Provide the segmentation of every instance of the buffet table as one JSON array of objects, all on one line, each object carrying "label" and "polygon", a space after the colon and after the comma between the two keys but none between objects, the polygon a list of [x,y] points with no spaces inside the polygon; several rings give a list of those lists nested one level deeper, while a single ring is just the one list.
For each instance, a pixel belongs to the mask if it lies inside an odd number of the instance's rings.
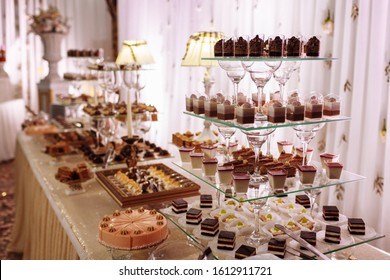
[{"label": "buffet table", "polygon": [[[92,259],[101,260],[115,258],[112,251],[100,244],[98,240],[98,228],[99,222],[104,215],[111,213],[121,208],[117,204],[95,179],[84,183],[85,193],[70,196],[65,194],[66,185],[57,181],[54,176],[59,166],[76,163],[83,160],[79,155],[64,157],[60,164],[51,157],[43,153],[45,142],[42,136],[27,136],[22,132],[18,134],[15,163],[17,176],[16,185],[16,215],[11,244],[8,249],[13,252],[22,252],[24,259]],[[364,244],[354,247],[353,254],[357,259],[390,259],[390,255],[368,244]],[[173,223],[169,221],[169,240],[180,240],[187,239],[187,235]],[[137,259],[147,259],[153,248],[133,251],[130,258]],[[216,194],[214,190],[196,178],[185,175],[201,186],[201,192]],[[172,164],[172,158],[161,161],[176,171],[180,172],[180,168]],[[171,201],[149,206],[153,208],[163,208],[169,206]],[[196,197],[186,198],[189,202],[194,201]]]}]

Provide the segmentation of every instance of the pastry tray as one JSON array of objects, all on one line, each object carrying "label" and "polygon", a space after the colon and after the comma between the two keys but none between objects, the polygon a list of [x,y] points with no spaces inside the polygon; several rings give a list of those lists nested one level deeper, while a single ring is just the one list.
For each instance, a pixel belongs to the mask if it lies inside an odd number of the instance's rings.
[{"label": "pastry tray", "polygon": [[200,186],[189,179],[173,170],[165,165],[166,164],[158,164],[137,166],[138,169],[147,169],[151,166],[163,169],[170,174],[176,177],[182,181],[182,187],[170,190],[166,190],[150,193],[143,193],[139,195],[130,195],[125,192],[123,187],[113,182],[112,176],[119,171],[126,172],[129,168],[121,168],[98,171],[95,174],[97,180],[110,195],[121,207],[125,207],[163,202],[185,197],[194,196],[199,195]]}]

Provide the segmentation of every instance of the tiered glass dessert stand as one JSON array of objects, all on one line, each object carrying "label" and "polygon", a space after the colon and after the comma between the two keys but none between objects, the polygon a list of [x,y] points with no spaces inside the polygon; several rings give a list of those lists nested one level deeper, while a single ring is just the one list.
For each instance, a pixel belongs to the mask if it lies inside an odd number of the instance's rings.
[{"label": "tiered glass dessert stand", "polygon": [[[245,135],[253,131],[264,129],[269,130],[281,128],[292,128],[299,138],[301,138],[299,134],[304,134],[307,136],[314,137],[317,131],[321,129],[325,124],[343,121],[350,121],[349,117],[340,115],[331,117],[325,116],[318,119],[306,119],[303,121],[288,121],[281,123],[274,123],[268,122],[260,127],[255,125],[241,124],[236,121],[226,121],[215,118],[206,117],[205,115],[185,111],[184,114],[214,123],[220,126],[224,126],[241,130]],[[328,179],[324,173],[319,176],[320,180],[316,180],[313,185],[306,187],[302,185],[297,177],[288,178],[288,189],[284,191],[284,195],[297,194],[306,192],[360,181],[365,179],[365,177],[348,171],[343,169],[340,179]],[[250,196],[240,197],[231,196],[231,192],[229,195],[219,182],[218,176],[213,180],[204,176],[201,169],[193,169],[190,162],[182,162],[180,161],[172,163],[184,171],[194,176],[221,194],[216,197],[229,197],[230,200],[234,200],[239,204],[248,203],[252,203],[258,200],[277,199],[280,194],[276,194],[271,191],[257,197]],[[346,251],[345,256],[348,257],[350,248],[385,237],[385,235],[375,232],[369,236],[361,237],[354,235],[351,242],[340,244],[336,246],[325,246],[320,250],[325,254],[329,255],[342,254]],[[271,62],[280,61],[293,61],[298,60],[299,62],[310,61],[318,61],[335,60],[335,58],[307,57],[297,58],[250,58],[246,57],[234,58],[220,57],[218,58],[202,58],[208,60],[214,60],[227,62],[248,61],[267,61]],[[168,218],[179,227],[189,236],[194,237],[193,232],[178,222],[176,217],[167,215]],[[321,163],[312,161],[311,165],[317,166],[317,170],[322,171]],[[306,139],[300,139],[303,145]]]}]

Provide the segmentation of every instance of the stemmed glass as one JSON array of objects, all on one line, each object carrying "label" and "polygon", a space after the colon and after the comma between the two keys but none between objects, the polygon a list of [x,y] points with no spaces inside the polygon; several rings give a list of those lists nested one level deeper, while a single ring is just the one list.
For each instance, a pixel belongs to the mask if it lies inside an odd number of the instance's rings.
[{"label": "stemmed glass", "polygon": [[145,113],[141,113],[133,114],[133,118],[135,118],[135,122],[134,123],[135,127],[134,130],[142,135],[142,138],[151,128],[152,122],[152,118],[150,113],[148,112],[143,112]]},{"label": "stemmed glass", "polygon": [[313,209],[314,211],[315,201],[317,197],[321,192],[321,188],[313,188],[313,185],[308,185],[302,184],[301,187],[307,195],[309,197],[310,203],[310,207],[311,207],[310,211],[310,215],[314,220]]},{"label": "stemmed glass", "polygon": [[116,65],[109,64],[103,72],[104,72],[105,87],[107,94],[106,98],[106,102],[108,102],[115,103],[119,101],[119,95],[118,93],[120,88],[122,84],[122,80],[121,75],[119,72],[119,70]]},{"label": "stemmed glass", "polygon": [[[248,197],[249,199],[253,198],[254,200],[250,201],[253,206],[255,219],[254,231],[250,235],[245,238],[246,243],[256,246],[262,245],[268,242],[270,238],[264,230],[260,226],[260,213],[263,206],[266,205],[267,198],[263,198],[268,196],[270,191],[269,187],[264,182],[256,181],[251,180],[249,186]],[[259,197],[264,197],[260,199]],[[253,197],[252,195],[253,192]]]},{"label": "stemmed glass", "polygon": [[[257,128],[257,130],[248,130],[240,129],[246,135],[248,142],[252,147],[254,151],[255,155],[255,164],[254,171],[250,178],[249,188],[255,190],[255,198],[267,196],[269,192],[269,189],[266,183],[267,183],[268,178],[260,174],[259,165],[259,161],[260,151],[262,146],[266,140],[269,135],[275,131],[275,128],[268,128],[268,122],[264,121],[255,121],[253,128]],[[265,243],[268,241],[267,236],[260,228],[259,223],[260,215],[260,211],[262,207],[267,203],[267,199],[256,199],[253,203],[255,212],[255,228],[251,235],[247,237],[246,242],[250,244],[256,245],[260,245]]]},{"label": "stemmed glass", "polygon": [[313,138],[314,138],[316,134],[324,125],[324,123],[319,123],[315,124],[311,124],[294,126],[293,128],[296,132],[296,134],[300,141],[302,145],[302,155],[303,159],[302,161],[302,165],[307,165],[307,153],[308,145]]},{"label": "stemmed glass", "polygon": [[224,162],[229,162],[230,160],[230,151],[229,147],[230,145],[230,141],[231,137],[235,134],[236,130],[236,128],[220,124],[216,123],[214,123],[218,128],[219,133],[222,135],[225,141],[226,152],[225,155]]},{"label": "stemmed glass", "polygon": [[237,99],[238,89],[240,81],[244,78],[246,72],[242,66],[240,61],[218,61],[219,64],[222,69],[225,70],[227,75],[232,82],[233,83],[234,89],[233,104],[237,104]]},{"label": "stemmed glass", "polygon": [[288,101],[287,100],[285,93],[285,85],[287,82],[291,77],[292,73],[300,67],[301,62],[299,61],[283,61],[278,69],[276,69],[273,73],[273,75],[275,79],[278,83],[280,88],[280,92],[281,100],[284,102]]},{"label": "stemmed glass", "polygon": [[102,142],[103,136],[103,130],[106,124],[106,119],[103,117],[96,117],[94,120],[95,124],[96,134],[96,147],[99,147]]},{"label": "stemmed glass", "polygon": [[[258,94],[257,98],[258,100],[258,104],[259,108],[255,116],[255,120],[262,121],[266,120],[267,118],[262,111],[262,102],[263,90],[268,81],[270,80],[274,71],[280,67],[281,61],[274,61],[270,62],[256,61],[257,62],[249,61],[241,61],[242,65],[245,70],[249,73],[252,80],[255,84],[257,88]],[[269,101],[267,96],[266,101],[267,102]]]}]

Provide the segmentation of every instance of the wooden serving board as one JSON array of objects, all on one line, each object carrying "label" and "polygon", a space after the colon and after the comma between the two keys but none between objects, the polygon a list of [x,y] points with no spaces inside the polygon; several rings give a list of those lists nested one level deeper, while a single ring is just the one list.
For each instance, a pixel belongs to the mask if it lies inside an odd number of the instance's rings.
[{"label": "wooden serving board", "polygon": [[122,168],[98,171],[95,173],[97,180],[110,195],[121,207],[125,207],[157,203],[176,199],[186,197],[199,195],[200,186],[184,176],[171,169],[163,164],[156,164],[152,165],[138,166],[139,169],[147,169],[151,166],[159,167],[162,168],[168,172],[177,176],[182,182],[182,187],[170,190],[166,190],[150,193],[143,193],[139,195],[130,195],[126,192],[124,187],[114,183],[112,179],[112,176],[119,171],[126,172],[129,168]]}]

